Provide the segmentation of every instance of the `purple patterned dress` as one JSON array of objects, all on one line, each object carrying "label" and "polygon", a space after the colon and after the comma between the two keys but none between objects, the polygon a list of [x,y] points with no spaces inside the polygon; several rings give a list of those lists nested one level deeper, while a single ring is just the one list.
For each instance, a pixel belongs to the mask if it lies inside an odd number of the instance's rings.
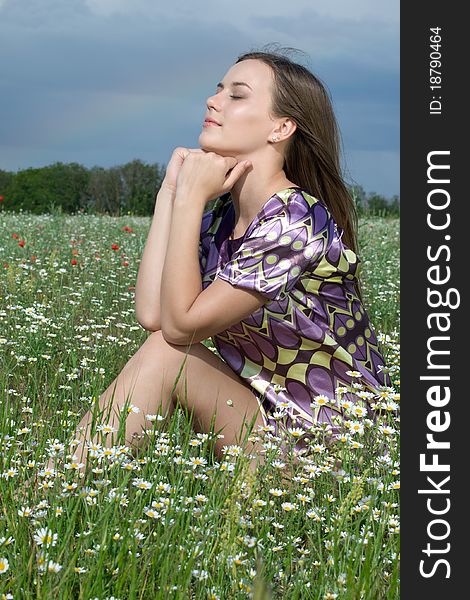
[{"label": "purple patterned dress", "polygon": [[[331,426],[330,434],[338,433],[338,426],[330,420],[334,414],[343,415],[342,407],[335,400],[337,387],[360,383],[364,389],[377,394],[378,386],[389,385],[387,377],[378,366],[386,364],[378,348],[376,335],[356,291],[358,256],[341,242],[342,232],[323,203],[301,188],[291,187],[278,192],[268,199],[241,238],[228,240],[236,222],[234,208],[229,192],[216,199],[202,217],[199,253],[203,290],[217,277],[237,287],[256,291],[266,296],[266,303],[247,318],[212,337],[215,347],[226,362],[252,389],[258,400],[266,426],[272,425],[273,435],[279,435],[279,428],[296,427],[306,431],[295,445],[298,450],[306,445],[308,427],[317,422],[328,422]],[[325,405],[315,403],[316,396],[325,396],[334,401]],[[272,416],[279,409],[286,415],[282,422]],[[357,371],[361,376],[353,378],[347,371]],[[351,393],[351,402],[357,403],[357,396]]]}]

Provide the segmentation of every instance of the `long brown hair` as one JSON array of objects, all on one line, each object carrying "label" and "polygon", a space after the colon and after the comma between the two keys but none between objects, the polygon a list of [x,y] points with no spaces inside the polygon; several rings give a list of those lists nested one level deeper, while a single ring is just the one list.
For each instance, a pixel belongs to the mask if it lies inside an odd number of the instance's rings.
[{"label": "long brown hair", "polygon": [[249,59],[259,59],[271,67],[274,77],[271,112],[276,117],[290,117],[296,124],[296,129],[289,141],[285,154],[284,169],[287,178],[295,183],[315,197],[324,202],[337,224],[343,231],[343,242],[357,254],[357,214],[355,205],[341,175],[340,158],[340,135],[329,94],[324,85],[309,69],[276,51],[250,51],[239,56],[236,63]]}]

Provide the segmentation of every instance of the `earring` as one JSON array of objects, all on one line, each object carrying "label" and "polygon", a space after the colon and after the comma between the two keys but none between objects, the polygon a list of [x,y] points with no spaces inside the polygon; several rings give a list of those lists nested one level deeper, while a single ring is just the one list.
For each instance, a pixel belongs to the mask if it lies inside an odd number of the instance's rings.
[{"label": "earring", "polygon": [[273,135],[272,141],[275,142],[279,141],[279,137],[280,136],[276,135],[274,137]]}]

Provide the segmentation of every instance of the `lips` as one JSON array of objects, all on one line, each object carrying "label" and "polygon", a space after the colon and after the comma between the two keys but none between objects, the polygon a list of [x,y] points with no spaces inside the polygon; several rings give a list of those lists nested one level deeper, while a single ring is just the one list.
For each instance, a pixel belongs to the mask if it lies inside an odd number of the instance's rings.
[{"label": "lips", "polygon": [[206,118],[204,122],[205,123],[210,123],[214,125],[219,125],[220,127],[220,123],[219,123],[213,119],[211,118]]}]

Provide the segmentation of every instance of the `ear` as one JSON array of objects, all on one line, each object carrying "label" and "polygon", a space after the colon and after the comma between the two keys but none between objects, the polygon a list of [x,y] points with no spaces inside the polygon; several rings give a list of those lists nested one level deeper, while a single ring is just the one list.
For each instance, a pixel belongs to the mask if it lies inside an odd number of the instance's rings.
[{"label": "ear", "polygon": [[295,122],[289,118],[284,119],[279,121],[276,126],[272,133],[271,137],[274,136],[278,138],[278,141],[285,141],[294,134],[295,130],[296,130],[297,126]]}]

